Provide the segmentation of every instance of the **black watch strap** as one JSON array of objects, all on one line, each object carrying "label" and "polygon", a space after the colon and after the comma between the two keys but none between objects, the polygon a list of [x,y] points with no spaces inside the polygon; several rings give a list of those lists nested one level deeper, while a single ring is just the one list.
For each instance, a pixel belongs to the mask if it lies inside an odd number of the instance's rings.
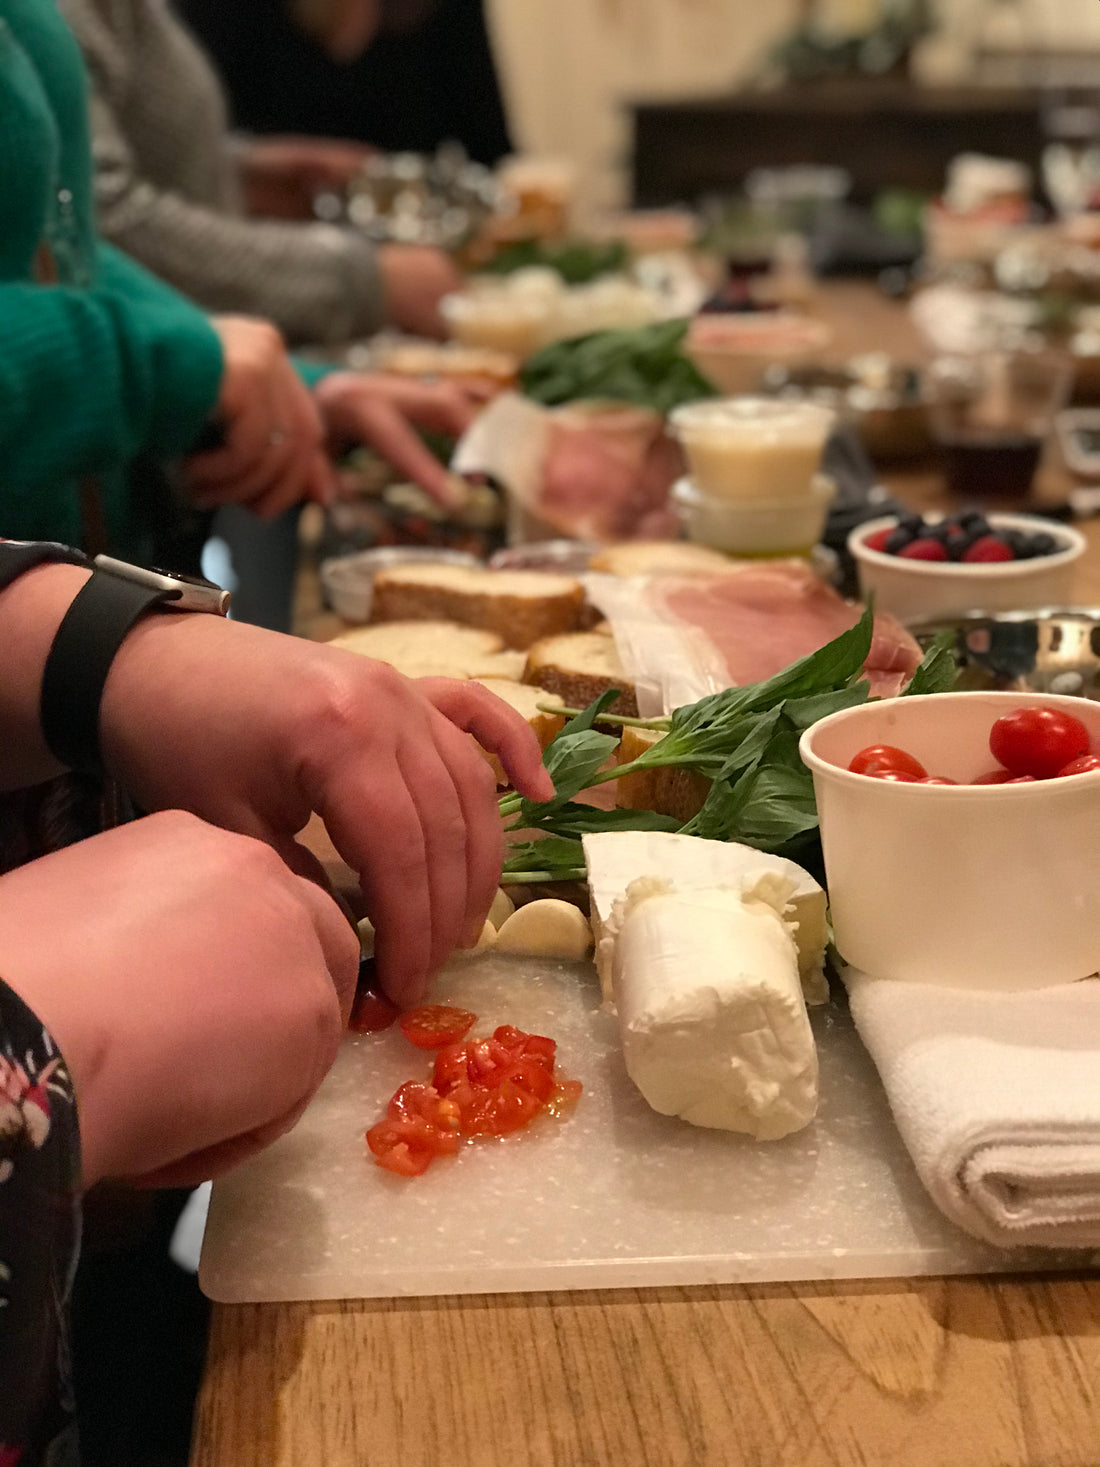
[{"label": "black watch strap", "polygon": [[38,565],[56,563],[87,565],[88,561],[84,554],[60,543],[49,541],[17,541],[0,538],[0,591],[5,588],[23,574]]},{"label": "black watch strap", "polygon": [[40,700],[40,719],[45,741],[56,758],[71,769],[92,773],[102,769],[99,741],[99,711],[107,675],[120,645],[134,624],[152,607],[169,599],[170,593],[97,569],[77,594],[60,624],[44,668]]}]

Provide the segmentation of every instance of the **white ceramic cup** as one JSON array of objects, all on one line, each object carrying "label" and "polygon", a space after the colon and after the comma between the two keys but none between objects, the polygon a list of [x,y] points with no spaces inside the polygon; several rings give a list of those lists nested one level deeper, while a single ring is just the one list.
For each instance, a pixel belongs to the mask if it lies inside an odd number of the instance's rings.
[{"label": "white ceramic cup", "polygon": [[1089,728],[1093,751],[1100,751],[1100,704],[1084,699],[1012,692],[965,692],[884,700],[836,713],[812,725],[800,740],[801,757],[812,772],[820,821],[830,910],[837,948],[846,962],[879,977],[964,988],[1026,990],[1081,979],[1100,969],[1100,771],[1024,784],[938,786],[889,782],[849,772],[847,765],[860,749],[883,742],[907,750],[931,773],[966,782],[997,766],[987,743],[994,720],[1012,709],[1039,705],[1071,712]]}]

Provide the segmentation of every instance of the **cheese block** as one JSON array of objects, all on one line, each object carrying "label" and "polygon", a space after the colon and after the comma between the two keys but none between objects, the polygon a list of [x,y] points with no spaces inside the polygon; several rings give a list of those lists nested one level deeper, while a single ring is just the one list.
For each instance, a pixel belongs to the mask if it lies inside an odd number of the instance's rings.
[{"label": "cheese block", "polygon": [[[562,699],[556,695],[523,683],[502,678],[477,678],[476,681],[521,713],[535,734],[541,748],[545,748],[565,724],[564,716],[542,711],[538,705],[564,706]],[[507,785],[508,779],[497,757],[483,750],[494,772],[498,785]]]},{"label": "cheese block", "polygon": [[635,717],[638,712],[634,685],[624,669],[613,638],[596,632],[579,632],[541,640],[529,649],[523,680],[560,695],[567,706],[583,708],[610,688],[620,689],[620,696],[607,711]]},{"label": "cheese block", "polygon": [[632,882],[642,877],[672,880],[681,893],[725,887],[735,890],[769,872],[792,882],[789,917],[794,933],[798,969],[808,1002],[825,1002],[829,993],[823,970],[827,935],[825,893],[819,883],[795,863],[781,857],[765,854],[739,843],[714,841],[673,833],[637,831],[589,834],[582,837],[590,897],[590,913],[596,944],[596,963],[605,997],[610,997],[612,942],[604,930],[614,906]]},{"label": "cheese block", "polygon": [[679,890],[671,879],[647,878],[632,882],[616,907],[612,968],[612,985],[627,1072],[652,1108],[700,1126],[743,1132],[761,1140],[776,1140],[805,1126],[816,1113],[818,1093],[817,1055],[801,989],[793,940],[781,913],[793,886],[789,879],[770,872],[744,884],[740,890],[725,888]]},{"label": "cheese block", "polygon": [[431,563],[409,562],[379,572],[374,579],[371,622],[424,619],[453,621],[496,633],[509,648],[526,649],[541,638],[574,629],[585,600],[583,585],[574,577],[532,570],[498,570]]},{"label": "cheese block", "polygon": [[408,621],[366,626],[347,631],[332,639],[329,645],[384,661],[409,677],[424,676],[520,678],[525,665],[525,653],[504,649],[503,640],[495,633],[446,621]]}]

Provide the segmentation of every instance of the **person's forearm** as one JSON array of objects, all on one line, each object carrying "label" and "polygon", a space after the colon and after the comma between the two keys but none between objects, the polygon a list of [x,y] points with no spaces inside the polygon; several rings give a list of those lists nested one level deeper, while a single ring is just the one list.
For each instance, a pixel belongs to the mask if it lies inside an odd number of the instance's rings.
[{"label": "person's forearm", "polygon": [[4,649],[4,673],[0,681],[0,789],[8,790],[32,786],[63,772],[44,742],[39,719],[39,702],[43,669],[55,634],[63,616],[90,572],[78,566],[47,564],[29,570],[0,592],[0,644]]}]

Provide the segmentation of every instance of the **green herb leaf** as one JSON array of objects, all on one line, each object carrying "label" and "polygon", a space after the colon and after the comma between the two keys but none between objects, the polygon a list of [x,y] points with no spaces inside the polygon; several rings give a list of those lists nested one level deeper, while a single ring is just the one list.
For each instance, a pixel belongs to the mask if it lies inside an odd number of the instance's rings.
[{"label": "green herb leaf", "polygon": [[567,803],[548,812],[546,817],[547,827],[562,835],[576,835],[606,831],[641,830],[675,832],[680,830],[681,822],[673,817],[662,815],[653,811],[624,808],[605,809],[578,803]]},{"label": "green herb leaf", "polygon": [[550,407],[581,399],[627,401],[665,415],[681,403],[715,395],[715,388],[701,375],[680,348],[690,322],[678,319],[627,330],[599,332],[552,344],[528,359],[519,375],[523,392],[531,399]]},{"label": "green herb leaf", "polygon": [[902,692],[902,696],[932,694],[950,691],[955,685],[959,672],[955,657],[955,633],[946,629],[936,634],[926,650],[923,658],[912,678]]},{"label": "green herb leaf", "polygon": [[555,837],[516,843],[509,847],[503,870],[507,874],[520,870],[534,870],[550,872],[556,870],[572,870],[585,864],[580,840]]},{"label": "green herb leaf", "polygon": [[[614,736],[586,729],[568,738],[559,738],[548,746],[544,755],[544,763],[554,782],[556,794],[554,800],[547,803],[555,808],[590,785],[593,777],[614,753],[618,743]],[[529,807],[538,811],[540,805]]]}]

